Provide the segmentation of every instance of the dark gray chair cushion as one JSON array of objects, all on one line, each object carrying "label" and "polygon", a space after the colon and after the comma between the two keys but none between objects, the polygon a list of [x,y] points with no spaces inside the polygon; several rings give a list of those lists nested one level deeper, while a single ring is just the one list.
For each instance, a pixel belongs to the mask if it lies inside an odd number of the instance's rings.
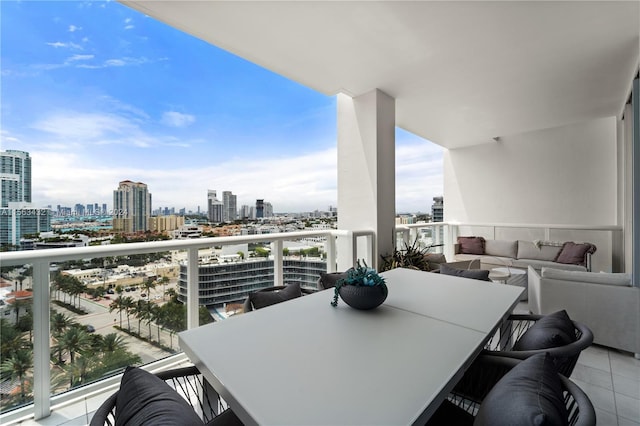
[{"label": "dark gray chair cushion", "polygon": [[151,426],[188,425],[200,425],[204,424],[192,408],[179,394],[160,378],[146,371],[136,367],[127,367],[121,381],[121,385],[117,395],[116,404],[116,425],[142,426],[147,425]]},{"label": "dark gray chair cushion", "polygon": [[513,349],[517,351],[537,350],[564,346],[576,341],[575,326],[565,310],[561,310],[547,315],[540,319],[523,334],[514,345]]},{"label": "dark gray chair cushion", "polygon": [[547,353],[534,355],[521,362],[499,380],[483,400],[475,419],[474,426],[504,426],[551,425],[556,426],[567,425],[568,414],[564,402],[562,392],[562,384],[552,359]]},{"label": "dark gray chair cushion", "polygon": [[490,281],[489,276],[489,270],[473,269],[463,269],[453,268],[445,264],[440,264],[440,273],[442,274],[455,276],[474,279],[485,281]]},{"label": "dark gray chair cushion", "polygon": [[301,297],[302,293],[299,283],[294,283],[285,286],[284,288],[269,288],[257,291],[250,294],[249,297],[254,309],[260,309],[275,304],[299,297]]},{"label": "dark gray chair cushion", "polygon": [[322,289],[326,289],[333,288],[339,280],[347,277],[347,272],[335,272],[333,273],[321,273],[319,281]]}]

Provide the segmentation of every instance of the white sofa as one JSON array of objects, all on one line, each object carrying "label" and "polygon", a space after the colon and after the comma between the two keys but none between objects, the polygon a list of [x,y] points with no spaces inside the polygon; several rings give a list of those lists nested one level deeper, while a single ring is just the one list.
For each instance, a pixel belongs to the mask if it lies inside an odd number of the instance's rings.
[{"label": "white sofa", "polygon": [[594,343],[635,353],[636,358],[640,358],[640,288],[632,286],[630,274],[569,271],[543,267],[540,273],[530,266],[528,270],[528,298],[530,311],[535,314],[546,314],[565,309],[571,318],[584,323],[591,329],[594,335]]},{"label": "white sofa", "polygon": [[[569,270],[586,271],[590,269],[591,253],[595,251],[595,246],[589,244],[593,251],[585,253],[580,263],[560,263],[555,261],[563,248],[563,242],[541,242],[537,246],[533,241],[515,240],[483,240],[484,248],[482,254],[472,254],[462,253],[460,244],[455,244],[455,260],[460,261],[480,259],[481,263],[480,269],[490,269],[498,267],[505,267],[516,268],[525,270],[530,266],[539,271],[544,267],[550,267]],[[481,238],[479,237],[460,237],[464,238]]]}]

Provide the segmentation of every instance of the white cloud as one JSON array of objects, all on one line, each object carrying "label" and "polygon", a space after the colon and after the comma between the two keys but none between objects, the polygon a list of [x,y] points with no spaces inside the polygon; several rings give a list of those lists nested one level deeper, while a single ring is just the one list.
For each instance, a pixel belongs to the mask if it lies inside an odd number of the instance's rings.
[{"label": "white cloud", "polygon": [[91,54],[83,55],[76,54],[68,58],[67,57],[66,63],[72,62],[75,61],[84,61],[93,59],[95,56]]},{"label": "white cloud", "polygon": [[73,32],[82,30],[82,27],[78,27],[74,25],[70,25],[68,30],[69,32]]},{"label": "white cloud", "polygon": [[54,42],[47,42],[46,44],[55,48],[69,48],[78,50],[82,50],[82,46],[72,42],[66,43],[58,41]]},{"label": "white cloud", "polygon": [[[282,158],[243,158],[215,161],[215,165],[200,167],[172,167],[153,161],[139,167],[116,167],[103,165],[94,158],[84,157],[81,151],[67,145],[63,151],[57,149],[47,152],[33,152],[34,164],[34,201],[40,205],[52,204],[73,205],[77,203],[111,203],[113,191],[121,180],[129,179],[146,183],[153,196],[153,206],[185,208],[195,211],[198,205],[205,209],[207,189],[229,190],[238,196],[238,205],[254,205],[256,199],[264,199],[272,203],[276,212],[297,211],[309,211],[326,208],[337,203],[337,153],[335,148]],[[430,211],[433,196],[442,195],[442,150],[434,150],[428,142],[399,147],[397,151],[397,185],[396,195],[398,212]],[[191,155],[188,150],[183,155]]]},{"label": "white cloud", "polygon": [[35,123],[32,127],[38,130],[49,133],[59,138],[71,141],[81,140],[89,142],[103,138],[108,135],[114,136],[121,135],[130,135],[138,132],[138,127],[132,121],[114,114],[94,113],[84,113],[76,111],[65,111],[53,114]]},{"label": "white cloud", "polygon": [[123,28],[126,30],[130,30],[135,28],[135,26],[133,25],[127,25]]},{"label": "white cloud", "polygon": [[165,125],[173,127],[185,127],[190,125],[195,122],[195,117],[192,115],[182,113],[174,111],[168,111],[164,112],[162,117],[161,122]]}]

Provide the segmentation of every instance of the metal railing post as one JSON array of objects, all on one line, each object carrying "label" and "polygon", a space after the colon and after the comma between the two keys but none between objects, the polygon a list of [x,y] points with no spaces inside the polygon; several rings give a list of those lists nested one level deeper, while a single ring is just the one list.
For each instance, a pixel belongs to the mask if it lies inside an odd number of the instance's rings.
[{"label": "metal railing post", "polygon": [[274,261],[274,286],[280,286],[284,285],[283,268],[283,240],[276,240],[271,242],[271,248]]},{"label": "metal railing post", "polygon": [[49,263],[46,261],[35,261],[33,264],[33,304],[32,308],[33,316],[33,374],[34,416],[36,420],[50,416],[50,318]]},{"label": "metal railing post", "polygon": [[188,248],[187,253],[187,329],[197,328],[199,325],[199,269],[198,248]]},{"label": "metal railing post", "polygon": [[325,251],[327,256],[326,260],[327,268],[327,273],[336,272],[337,268],[336,260],[336,237],[332,235],[328,235],[325,244]]}]

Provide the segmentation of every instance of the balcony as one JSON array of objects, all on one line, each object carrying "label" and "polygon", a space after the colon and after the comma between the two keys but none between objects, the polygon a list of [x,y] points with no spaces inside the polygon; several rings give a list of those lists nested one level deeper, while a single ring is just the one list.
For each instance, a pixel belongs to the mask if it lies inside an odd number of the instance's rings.
[{"label": "balcony", "polygon": [[[34,345],[33,398],[27,406],[5,413],[1,416],[3,424],[29,419],[37,424],[62,424],[69,420],[71,415],[78,417],[78,408],[87,419],[101,402],[118,387],[119,377],[118,371],[108,374],[102,379],[50,397],[52,375],[50,361],[55,354],[51,344],[51,334],[47,331],[52,327],[48,314],[52,294],[46,290],[49,286],[49,264],[72,260],[108,257],[145,253],[157,253],[177,250],[186,251],[187,283],[186,290],[187,328],[197,327],[199,323],[198,249],[253,242],[269,242],[273,248],[274,270],[274,286],[283,283],[283,242],[310,237],[326,238],[327,272],[336,271],[338,241],[352,247],[347,257],[371,259],[372,232],[324,231],[312,231],[237,237],[210,238],[63,249],[2,253],[3,266],[32,264],[33,268],[33,339]],[[613,227],[549,226],[494,224],[461,224],[434,223],[397,226],[398,246],[404,241],[412,241],[427,232],[435,238],[422,241],[433,241],[436,250],[452,254],[455,236],[490,229],[495,235],[502,236],[514,234],[534,236],[545,235],[553,238],[557,235],[574,235],[578,241],[581,237],[598,235],[598,243],[611,242],[618,238],[620,230]],[[626,411],[616,411],[615,405],[605,405],[614,397],[628,402],[629,391],[618,394],[613,392],[614,381],[627,381],[640,371],[640,363],[630,355],[602,347],[594,347],[585,353],[577,370],[578,378],[591,393],[603,411],[602,416],[628,415]],[[189,363],[184,354],[174,351],[174,355],[166,353],[158,358],[145,358],[149,370],[158,371]],[[613,254],[605,248],[594,261],[599,265],[610,264]],[[109,324],[100,332],[104,334],[115,331],[114,324]],[[607,371],[606,386],[597,381]],[[526,301],[518,306],[518,311],[527,311]],[[600,392],[611,393],[603,400]],[[151,331],[152,324],[143,323],[143,330],[148,325]],[[154,329],[161,333],[160,328],[153,324]]]},{"label": "balcony", "polygon": [[[292,2],[209,2],[123,1],[122,3],[328,95],[336,95],[338,115],[338,202],[340,231],[303,234],[330,237],[327,247],[329,269],[346,269],[357,257],[375,261],[401,240],[412,241],[422,225],[393,228],[396,201],[394,135],[396,125],[446,147],[444,166],[445,223],[436,225],[434,239],[450,257],[456,235],[476,234],[497,238],[593,241],[599,248],[593,260],[593,271],[632,272],[635,287],[640,285],[640,223],[640,191],[636,177],[640,169],[639,42],[640,15],[638,2],[375,2],[317,2],[309,9]],[[187,327],[197,327],[197,250],[202,247],[268,239],[272,242],[275,254],[274,285],[283,282],[281,242],[294,234],[252,238],[222,238],[82,249],[2,254],[2,265],[34,264],[34,405],[0,418],[3,423],[35,416],[41,424],[61,424],[95,408],[99,400],[117,387],[117,376],[49,398],[49,293],[45,292],[50,263],[75,259],[179,250],[187,250]],[[630,423],[637,420],[639,365],[631,356],[595,346],[582,354],[576,378],[592,398],[602,424]],[[84,407],[65,417],[62,406],[74,400]],[[148,368],[163,368],[185,359],[177,355]]]}]

